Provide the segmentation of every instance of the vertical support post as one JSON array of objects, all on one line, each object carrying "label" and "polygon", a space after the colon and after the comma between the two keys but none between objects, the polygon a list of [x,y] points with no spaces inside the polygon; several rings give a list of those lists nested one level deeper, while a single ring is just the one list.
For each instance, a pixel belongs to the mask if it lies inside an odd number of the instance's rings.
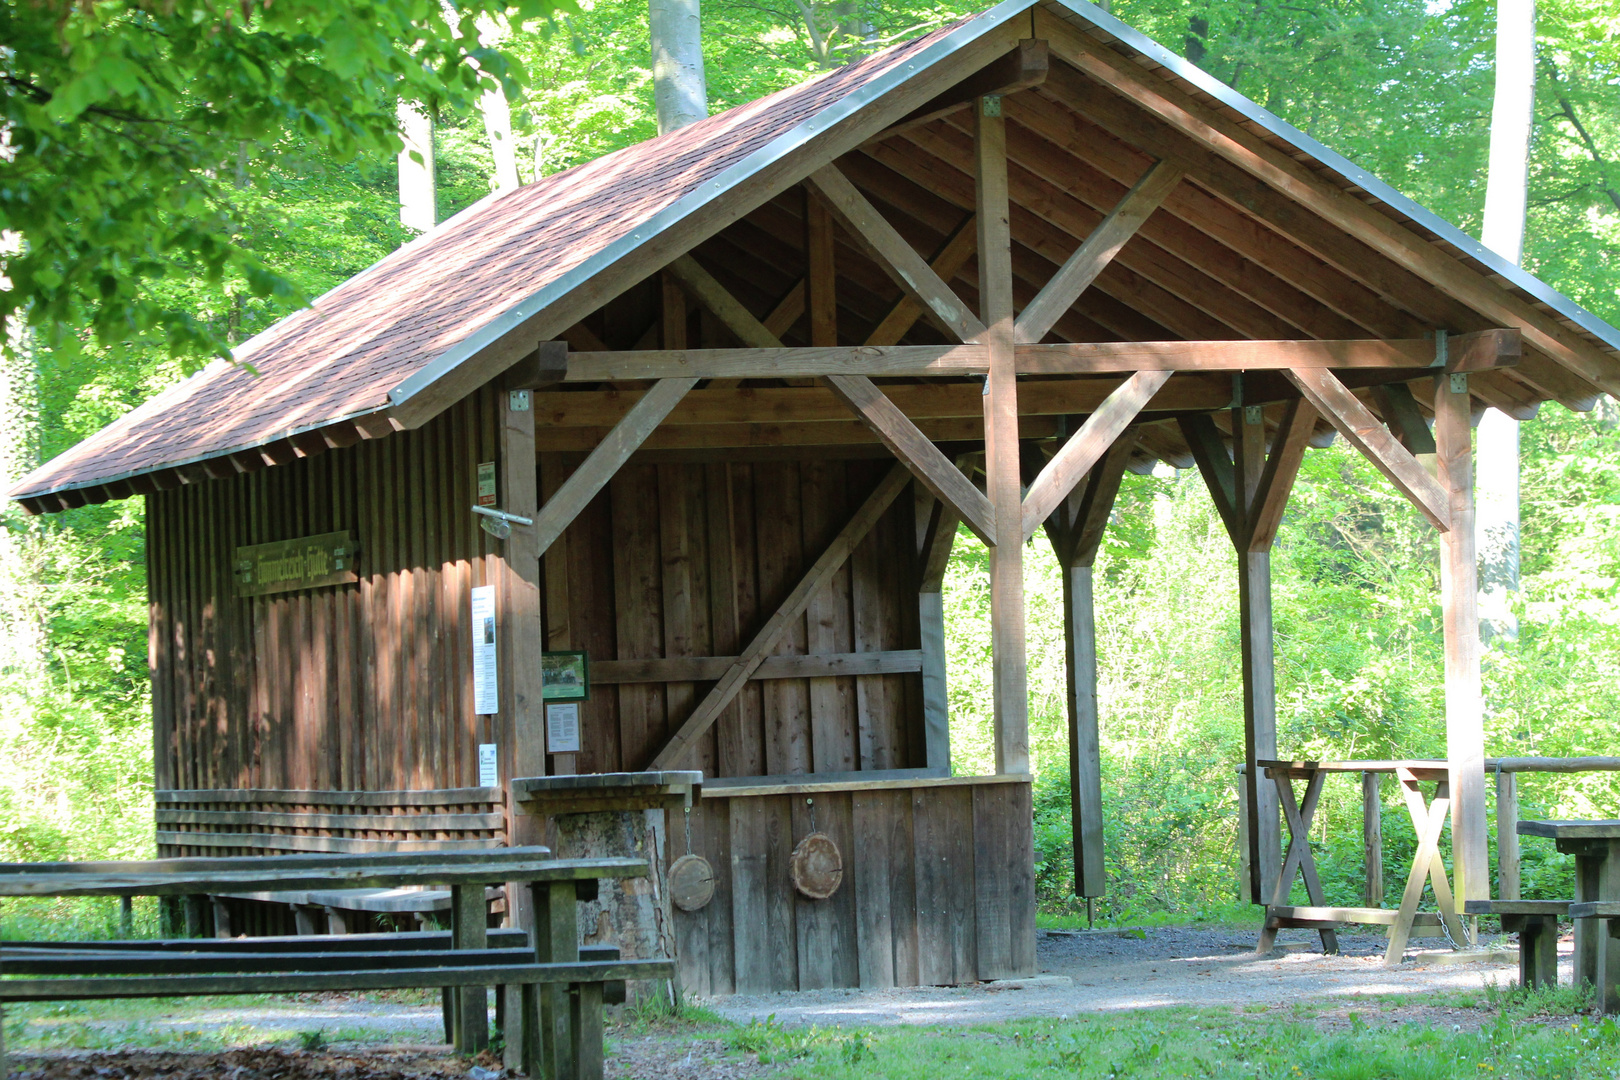
[{"label": "vertical support post", "polygon": [[1475,548],[1471,408],[1467,374],[1439,375],[1434,408],[1439,480],[1450,496],[1450,529],[1441,535],[1441,574],[1445,661],[1445,693],[1455,884],[1458,903],[1489,898],[1487,812],[1484,779],[1484,748],[1476,553]]},{"label": "vertical support post", "polygon": [[1066,656],[1069,733],[1069,761],[1076,895],[1094,898],[1105,894],[1104,846],[1101,792],[1099,726],[1096,680],[1096,654],[1093,591],[1093,568],[1089,560],[1083,564],[1063,568],[1063,603]]},{"label": "vertical support post", "polygon": [[1022,543],[1022,499],[1014,344],[1014,309],[1005,124],[1000,96],[985,96],[975,101],[975,165],[981,318],[987,328],[983,341],[990,353],[984,400],[987,492],[995,512],[995,544],[989,554],[991,585],[991,629],[993,641],[993,691],[996,769],[999,774],[1028,772],[1028,714]]},{"label": "vertical support post", "polygon": [[[545,775],[544,721],[541,688],[541,654],[544,644],[540,599],[540,563],[535,529],[516,525],[502,545],[497,610],[501,640],[505,641],[500,669],[499,707],[504,716],[509,749],[503,762],[506,779]],[[532,395],[528,390],[502,391],[500,445],[500,496],[505,512],[534,519],[539,512],[538,475]],[[514,847],[542,843],[539,820],[519,809],[508,791],[509,841]],[[526,909],[530,890],[509,883],[506,892],[512,924],[525,928],[532,925],[532,916]]]},{"label": "vertical support post", "polygon": [[812,192],[806,190],[807,291],[806,300],[809,318],[810,342],[812,346],[837,346],[837,317],[836,272],[834,262],[834,237],[832,216],[826,204]]},{"label": "vertical support post", "polygon": [[1245,777],[1247,804],[1254,814],[1248,831],[1251,896],[1262,899],[1271,895],[1281,870],[1281,834],[1277,796],[1274,785],[1265,783],[1255,762],[1277,758],[1270,541],[1261,546],[1250,542],[1258,492],[1265,466],[1265,432],[1263,416],[1258,408],[1233,409],[1235,493],[1245,535],[1233,538],[1238,541],[1240,638],[1245,714]]},{"label": "vertical support post", "polygon": [[[569,538],[566,530],[551,543],[542,561],[544,592],[544,649],[564,651],[572,648],[570,591],[568,577],[569,555]],[[549,454],[538,466],[542,498],[548,502],[567,478],[556,455]],[[551,775],[573,775],[576,771],[576,756],[573,752],[549,755]],[[540,707],[541,736],[543,741],[543,702]],[[540,775],[542,773],[513,773],[518,776]]]},{"label": "vertical support post", "polygon": [[572,989],[570,1025],[572,1041],[572,1053],[576,1080],[602,1080],[604,1073],[603,983],[580,983]]},{"label": "vertical support post", "polygon": [[1519,817],[1516,773],[1499,770],[1496,775],[1496,816],[1499,881],[1499,900],[1521,900],[1520,845],[1516,828]]},{"label": "vertical support post", "polygon": [[189,938],[199,938],[203,936],[203,905],[205,897],[201,895],[186,895],[184,899],[184,937]]},{"label": "vertical support post", "polygon": [[120,912],[119,917],[119,938],[124,939],[132,938],[134,934],[133,897],[124,896],[119,899]]},{"label": "vertical support post", "polygon": [[1237,886],[1237,898],[1240,903],[1260,904],[1264,901],[1253,892],[1253,876],[1251,872],[1251,848],[1249,836],[1253,817],[1249,802],[1249,787],[1246,781],[1247,770],[1241,768],[1238,773],[1237,796],[1239,807],[1238,834],[1238,858],[1239,866]]},{"label": "vertical support post", "polygon": [[[488,992],[486,987],[460,987],[454,991],[453,1021],[453,1044],[459,1053],[473,1055],[488,1047]],[[452,947],[458,950],[487,948],[487,908],[482,884],[451,885]]]},{"label": "vertical support post", "polygon": [[1364,873],[1364,903],[1371,907],[1382,907],[1384,889],[1382,859],[1382,834],[1381,823],[1380,774],[1371,771],[1362,773]]},{"label": "vertical support post", "polygon": [[930,507],[919,541],[918,601],[922,673],[925,766],[946,776],[950,772],[949,712],[942,585],[958,526],[958,517],[946,503],[929,496]]}]

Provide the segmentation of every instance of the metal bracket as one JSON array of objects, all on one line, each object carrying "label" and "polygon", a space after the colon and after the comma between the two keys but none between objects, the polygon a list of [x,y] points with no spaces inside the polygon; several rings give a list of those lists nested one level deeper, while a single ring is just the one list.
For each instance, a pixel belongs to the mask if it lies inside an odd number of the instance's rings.
[{"label": "metal bracket", "polygon": [[509,391],[509,411],[518,412],[531,412],[531,392],[527,389]]},{"label": "metal bracket", "polygon": [[981,115],[987,117],[1000,117],[1002,113],[1002,103],[1000,95],[987,95],[979,99],[983,102]]},{"label": "metal bracket", "polygon": [[1263,410],[1261,406],[1254,405],[1244,407],[1244,422],[1249,425],[1258,425],[1263,423]]},{"label": "metal bracket", "polygon": [[1457,394],[1468,394],[1468,375],[1465,373],[1452,373],[1449,377],[1450,392]]},{"label": "metal bracket", "polygon": [[1441,328],[1434,331],[1435,347],[1435,359],[1431,367],[1444,368],[1449,361],[1449,332]]}]

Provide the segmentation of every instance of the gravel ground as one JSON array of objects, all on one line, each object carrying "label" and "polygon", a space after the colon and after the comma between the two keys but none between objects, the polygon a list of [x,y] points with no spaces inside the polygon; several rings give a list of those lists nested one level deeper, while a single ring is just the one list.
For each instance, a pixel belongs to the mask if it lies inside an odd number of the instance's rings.
[{"label": "gravel ground", "polygon": [[[1115,932],[1041,933],[1037,945],[1037,978],[954,988],[909,988],[889,990],[837,990],[734,996],[707,1003],[722,1015],[737,1022],[774,1015],[779,1023],[856,1027],[901,1024],[967,1024],[1138,1008],[1235,1004],[1267,1006],[1311,1002],[1352,1004],[1359,998],[1481,988],[1489,979],[1502,984],[1516,979],[1516,953],[1501,951],[1484,963],[1428,965],[1410,959],[1397,970],[1383,967],[1384,936],[1339,934],[1340,956],[1323,956],[1314,931],[1285,931],[1271,957],[1254,956],[1254,933],[1182,928],[1152,928],[1135,934]],[[1566,941],[1563,979],[1569,979]]]}]

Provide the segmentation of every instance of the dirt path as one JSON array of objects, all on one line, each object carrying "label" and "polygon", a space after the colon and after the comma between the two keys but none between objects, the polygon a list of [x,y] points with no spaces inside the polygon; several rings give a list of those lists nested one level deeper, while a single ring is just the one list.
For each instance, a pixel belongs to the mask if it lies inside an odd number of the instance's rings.
[{"label": "dirt path", "polygon": [[[1042,932],[1037,942],[1037,978],[959,988],[912,988],[889,990],[838,990],[735,996],[706,1003],[727,1018],[741,1022],[773,1015],[779,1023],[858,1027],[904,1024],[973,1024],[1029,1017],[1065,1017],[1078,1013],[1174,1006],[1238,1005],[1257,1009],[1306,1003],[1351,1006],[1368,999],[1433,991],[1480,989],[1490,980],[1502,985],[1517,979],[1511,952],[1491,962],[1431,966],[1409,961],[1396,970],[1383,967],[1383,936],[1340,934],[1341,956],[1322,956],[1314,932],[1286,932],[1283,951],[1256,958],[1253,933],[1163,927],[1130,934],[1092,932],[1069,935]],[[1563,978],[1569,980],[1566,942]]]}]

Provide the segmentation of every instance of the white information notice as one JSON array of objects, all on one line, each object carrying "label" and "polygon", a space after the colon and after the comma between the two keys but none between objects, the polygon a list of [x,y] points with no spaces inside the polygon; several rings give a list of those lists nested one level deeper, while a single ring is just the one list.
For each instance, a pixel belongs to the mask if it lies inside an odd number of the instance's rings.
[{"label": "white information notice", "polygon": [[489,788],[498,786],[498,771],[497,744],[479,744],[478,749],[479,777],[479,783],[481,787]]},{"label": "white information notice", "polygon": [[550,753],[578,753],[580,748],[579,702],[547,703],[546,708],[547,736],[547,748]]},{"label": "white information notice", "polygon": [[498,712],[495,595],[495,586],[485,586],[471,588],[471,602],[475,714],[490,715]]}]

